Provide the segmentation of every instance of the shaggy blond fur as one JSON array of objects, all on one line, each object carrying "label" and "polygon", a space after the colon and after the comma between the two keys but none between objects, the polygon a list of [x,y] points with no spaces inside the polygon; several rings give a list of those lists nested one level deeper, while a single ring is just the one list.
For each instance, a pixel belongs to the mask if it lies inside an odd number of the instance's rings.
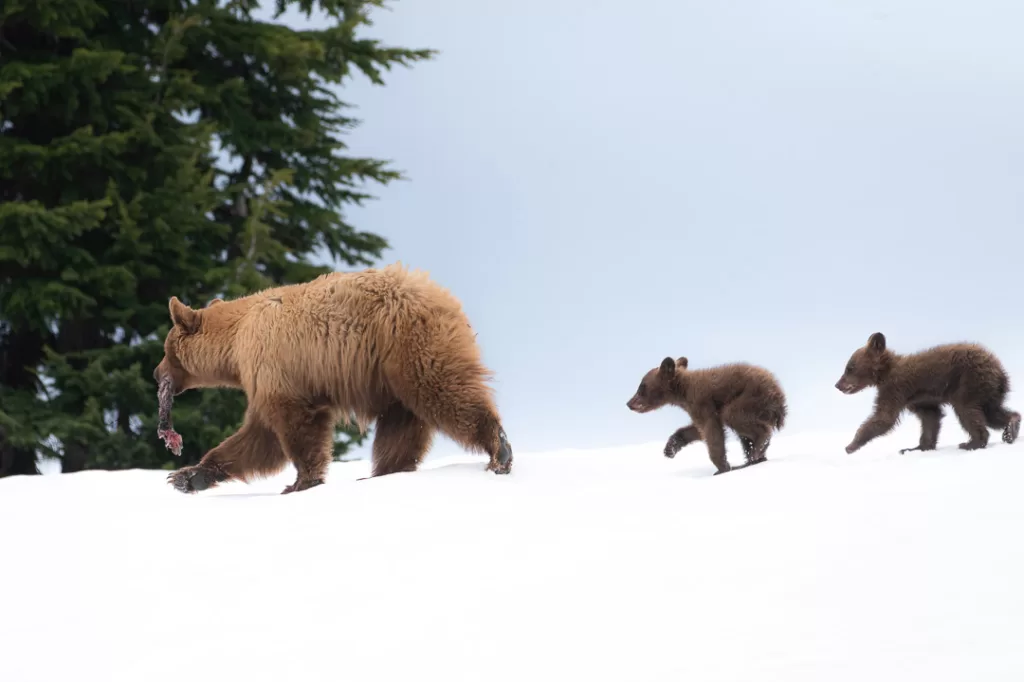
[{"label": "shaggy blond fur", "polygon": [[279,287],[227,302],[216,300],[203,310],[191,309],[172,296],[169,306],[173,326],[165,339],[165,355],[153,374],[157,381],[170,379],[175,394],[197,387],[238,387],[247,394],[248,406],[243,426],[195,465],[173,473],[171,483],[187,493],[230,479],[244,480],[276,473],[290,460],[298,470],[297,481],[284,492],[299,491],[323,482],[331,458],[333,425],[353,417],[363,431],[376,420],[373,450],[373,476],[416,469],[429,447],[435,430],[442,431],[468,450],[490,454],[489,470],[508,474],[513,459],[489,386],[490,371],[483,366],[474,335],[458,300],[423,273],[395,264],[384,268],[324,275],[308,283]]}]

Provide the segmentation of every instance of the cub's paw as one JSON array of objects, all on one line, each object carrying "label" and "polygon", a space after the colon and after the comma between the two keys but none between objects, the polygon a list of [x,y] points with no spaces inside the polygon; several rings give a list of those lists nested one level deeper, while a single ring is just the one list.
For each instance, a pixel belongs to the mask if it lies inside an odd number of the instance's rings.
[{"label": "cub's paw", "polygon": [[854,443],[852,443],[846,446],[845,450],[847,454],[851,454],[856,451],[860,449],[860,446]]},{"label": "cub's paw", "polygon": [[1019,415],[1015,415],[1010,421],[1004,429],[1002,435],[1002,439],[1004,443],[1011,444],[1015,442],[1019,434],[1021,423],[1021,418]]},{"label": "cub's paw", "polygon": [[196,466],[189,466],[173,472],[167,476],[167,482],[180,492],[188,494],[197,492],[215,486],[217,482],[211,472]]}]

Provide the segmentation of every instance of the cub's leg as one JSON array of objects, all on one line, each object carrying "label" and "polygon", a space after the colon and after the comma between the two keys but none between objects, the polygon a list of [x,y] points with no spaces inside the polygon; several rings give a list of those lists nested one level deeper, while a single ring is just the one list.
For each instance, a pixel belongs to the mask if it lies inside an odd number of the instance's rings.
[{"label": "cub's leg", "polygon": [[433,429],[426,425],[422,420],[400,403],[395,402],[377,419],[375,429],[376,433],[373,444],[372,455],[373,466],[371,477],[379,476],[399,472],[411,472],[416,470],[427,452],[432,441]]},{"label": "cub's leg", "polygon": [[723,423],[734,431],[737,435],[741,444],[747,465],[757,464],[766,460],[766,451],[769,444],[772,430],[772,425],[758,417],[763,417],[763,411],[758,410],[756,405],[743,406],[735,403],[723,410],[722,417]]},{"label": "cub's leg", "polygon": [[959,444],[959,448],[966,450],[984,449],[987,445],[989,436],[987,421],[983,410],[977,405],[966,406],[962,405],[954,405],[954,411],[961,425],[971,438],[966,442]]},{"label": "cub's leg", "polygon": [[859,449],[872,440],[885,435],[892,431],[898,425],[902,405],[895,405],[891,403],[881,403],[876,400],[876,407],[871,416],[862,423],[855,434],[851,442],[846,448],[847,454],[851,454]]},{"label": "cub's leg", "polygon": [[755,435],[751,440],[750,454],[746,456],[747,462],[749,465],[761,463],[767,460],[766,453],[771,441],[772,425],[763,422],[758,424],[758,428]]},{"label": "cub's leg", "polygon": [[1020,413],[1004,408],[1001,403],[996,402],[988,404],[984,409],[988,427],[995,429],[1002,429],[1002,439],[1004,443],[1011,444],[1015,442],[1019,434],[1021,423],[1021,417]]},{"label": "cub's leg", "polygon": [[918,446],[914,447],[901,449],[900,454],[916,450],[927,451],[936,449],[942,420],[944,413],[940,405],[927,403],[925,404],[915,404],[908,406],[908,410],[917,416],[921,423],[921,434]]},{"label": "cub's leg", "polygon": [[691,443],[702,440],[700,432],[695,426],[691,425],[679,429],[670,436],[663,451],[664,456],[668,458],[673,458],[682,448]]},{"label": "cub's leg", "polygon": [[724,428],[719,416],[708,418],[700,425],[699,429],[707,446],[710,458],[717,470],[715,475],[730,471],[731,467],[727,460],[726,453]]},{"label": "cub's leg", "polygon": [[280,444],[274,431],[250,414],[238,431],[211,450],[195,465],[182,468],[168,475],[167,482],[182,493],[193,493],[213,487],[226,480],[239,480],[247,482],[257,477],[269,476],[278,473],[286,466],[288,459]]}]

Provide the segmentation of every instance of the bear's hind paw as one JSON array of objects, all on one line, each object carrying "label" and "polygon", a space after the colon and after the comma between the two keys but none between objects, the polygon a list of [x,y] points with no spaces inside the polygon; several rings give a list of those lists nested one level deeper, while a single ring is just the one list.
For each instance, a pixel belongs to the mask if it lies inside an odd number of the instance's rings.
[{"label": "bear's hind paw", "polygon": [[281,494],[287,494],[306,490],[321,485],[325,483],[324,479],[308,479],[302,480],[300,479],[285,488]]},{"label": "bear's hind paw", "polygon": [[507,460],[503,463],[496,458],[492,458],[488,465],[487,470],[492,471],[497,475],[502,475],[509,474],[512,468],[513,460],[511,453],[510,452]]}]

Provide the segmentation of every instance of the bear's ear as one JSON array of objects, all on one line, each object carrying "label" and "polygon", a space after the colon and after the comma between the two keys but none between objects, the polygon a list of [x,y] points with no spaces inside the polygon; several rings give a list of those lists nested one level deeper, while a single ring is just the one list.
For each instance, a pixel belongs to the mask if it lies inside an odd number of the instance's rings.
[{"label": "bear's ear", "polygon": [[176,296],[172,296],[169,302],[170,317],[175,325],[180,327],[185,331],[189,333],[195,332],[198,329],[200,318],[199,312],[194,310],[189,307],[184,305]]},{"label": "bear's ear", "polygon": [[223,303],[223,299],[219,298],[215,298],[208,302],[208,303],[205,308],[209,308],[212,307],[217,304]]},{"label": "bear's ear", "polygon": [[675,372],[676,365],[674,360],[670,357],[665,357],[660,365],[659,370],[660,375],[666,378],[671,377]]},{"label": "bear's ear", "polygon": [[688,359],[684,356],[680,356],[676,361],[676,366],[681,369],[688,369]]},{"label": "bear's ear", "polygon": [[886,349],[886,340],[884,335],[880,332],[876,332],[871,335],[868,340],[868,348],[876,353],[880,353]]}]

